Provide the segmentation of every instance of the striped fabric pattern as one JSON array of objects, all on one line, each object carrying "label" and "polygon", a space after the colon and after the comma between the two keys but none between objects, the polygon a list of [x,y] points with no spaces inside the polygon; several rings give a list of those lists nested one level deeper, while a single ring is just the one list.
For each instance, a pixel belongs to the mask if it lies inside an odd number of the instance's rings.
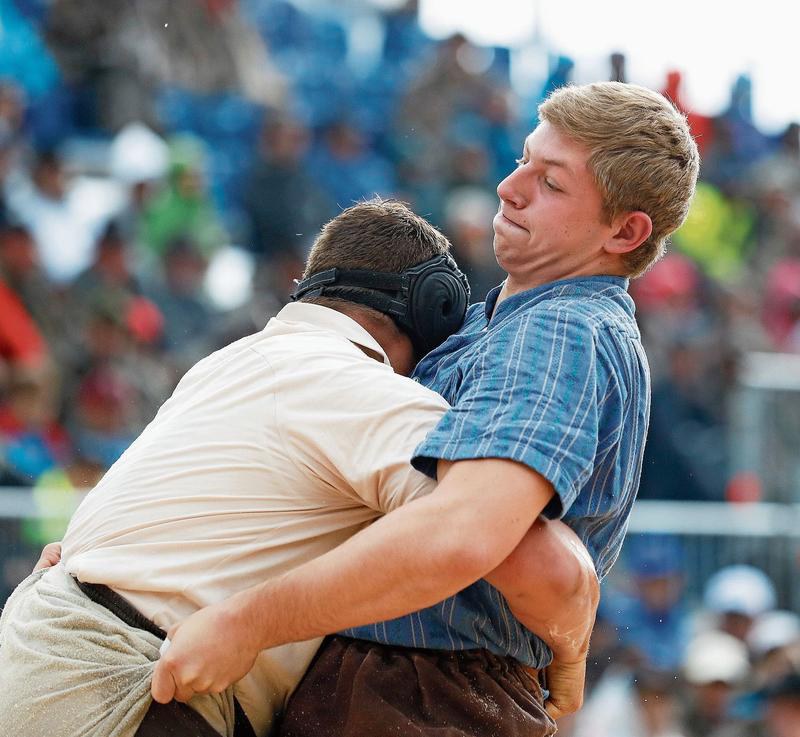
[{"label": "striped fabric pattern", "polygon": [[[538,471],[552,483],[557,494],[544,513],[553,518],[563,518],[580,536],[593,558],[600,576],[604,576],[618,556],[639,482],[649,411],[649,372],[625,278],[598,275],[562,280],[509,297],[493,312],[500,288],[490,291],[484,304],[471,306],[462,329],[421,361],[413,377],[440,394],[453,406],[417,449],[413,465],[434,477],[437,459],[456,460],[495,457],[514,459]],[[395,620],[347,630],[346,635],[393,645],[449,649],[486,648],[494,653],[510,655],[531,667],[542,668],[552,659],[547,646],[515,620],[502,596],[486,582],[482,581],[428,609]]]}]

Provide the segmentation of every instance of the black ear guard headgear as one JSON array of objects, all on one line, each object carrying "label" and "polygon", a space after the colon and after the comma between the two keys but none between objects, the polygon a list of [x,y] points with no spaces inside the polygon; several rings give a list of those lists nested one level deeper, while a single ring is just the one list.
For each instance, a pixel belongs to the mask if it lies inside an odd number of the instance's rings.
[{"label": "black ear guard headgear", "polygon": [[370,307],[393,318],[399,327],[409,335],[416,352],[420,357],[437,346],[461,327],[469,303],[470,291],[468,280],[449,254],[442,254],[412,267],[398,274],[365,270],[347,270],[335,268],[320,272],[298,283],[291,299],[295,301],[303,297],[329,296],[343,299]]}]

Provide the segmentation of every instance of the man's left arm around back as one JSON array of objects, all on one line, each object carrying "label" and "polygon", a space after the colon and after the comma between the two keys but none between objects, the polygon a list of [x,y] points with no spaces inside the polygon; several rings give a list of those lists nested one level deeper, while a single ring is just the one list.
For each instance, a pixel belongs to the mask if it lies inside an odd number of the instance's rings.
[{"label": "man's left arm around back", "polygon": [[186,702],[196,693],[220,692],[249,672],[259,651],[285,643],[309,639],[367,623],[389,619],[433,605],[498,569],[528,532],[552,496],[552,487],[543,477],[525,465],[502,459],[456,461],[444,475],[433,493],[386,515],[335,549],[279,577],[263,582],[189,617],[170,630],[171,645],[156,666],[151,691],[155,700],[166,703],[173,698]]},{"label": "man's left arm around back", "polygon": [[549,695],[546,706],[550,716],[556,719],[578,710],[582,705],[589,643],[600,595],[599,584],[593,561],[580,539],[566,524],[540,517],[509,556],[493,571],[483,577],[503,594],[517,620],[547,643],[553,654],[553,660],[546,670]]}]

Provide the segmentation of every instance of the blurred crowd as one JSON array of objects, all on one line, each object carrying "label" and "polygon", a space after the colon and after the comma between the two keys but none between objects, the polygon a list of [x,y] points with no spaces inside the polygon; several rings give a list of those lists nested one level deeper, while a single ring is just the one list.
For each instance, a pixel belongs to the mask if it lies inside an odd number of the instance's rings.
[{"label": "blurred crowd", "polygon": [[684,551],[679,540],[673,537],[635,535],[627,540],[621,567],[604,591],[591,648],[587,697],[584,707],[576,716],[560,724],[559,734],[568,737],[798,737],[800,733],[800,615],[779,607],[776,587],[763,571],[751,565],[733,565],[720,568],[705,583],[698,602],[688,597]]},{"label": "blurred crowd", "polygon": [[[327,4],[280,0],[0,0],[0,486],[34,486],[38,505],[65,513],[22,525],[22,539],[33,547],[58,537],[71,507],[71,490],[92,486],[138,434],[192,363],[229,341],[259,329],[285,302],[318,227],[343,207],[374,194],[399,197],[440,227],[450,238],[477,301],[503,277],[493,258],[491,221],[497,206],[496,184],[512,169],[536,117],[536,106],[550,90],[572,80],[574,62],[551,49],[549,76],[524,90],[512,84],[511,49],[477,47],[461,36],[434,41],[420,27],[414,0],[390,11],[363,3]],[[699,115],[684,101],[682,73],[670,72],[661,88],[688,117],[703,157],[700,185],[688,221],[675,236],[668,256],[631,286],[653,373],[652,417],[640,497],[677,500],[752,501],[764,496],[762,481],[731,457],[731,403],[742,358],[751,351],[800,354],[800,128],[793,122],[778,134],[761,132],[752,120],[750,79],[738,77],[726,109],[711,117]],[[796,616],[776,611],[775,591],[756,600],[750,589],[728,610],[709,581],[702,609],[713,625],[690,613],[674,545],[632,551],[628,592],[609,590],[597,637],[593,694],[574,737],[735,737],[798,737],[800,710]],[[10,554],[19,533],[2,528],[0,542],[6,586],[20,577]],[[623,55],[610,54],[606,78],[631,82]],[[790,436],[800,439],[800,411],[784,418]]]}]

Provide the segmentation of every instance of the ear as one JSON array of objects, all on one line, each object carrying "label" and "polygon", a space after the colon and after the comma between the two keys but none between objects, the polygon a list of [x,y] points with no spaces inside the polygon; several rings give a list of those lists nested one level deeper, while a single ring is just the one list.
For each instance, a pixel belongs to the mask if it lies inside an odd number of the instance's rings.
[{"label": "ear", "polygon": [[609,253],[620,254],[629,253],[642,244],[652,234],[652,222],[650,216],[641,211],[632,211],[623,214],[616,218],[613,225],[612,235],[603,248]]}]

